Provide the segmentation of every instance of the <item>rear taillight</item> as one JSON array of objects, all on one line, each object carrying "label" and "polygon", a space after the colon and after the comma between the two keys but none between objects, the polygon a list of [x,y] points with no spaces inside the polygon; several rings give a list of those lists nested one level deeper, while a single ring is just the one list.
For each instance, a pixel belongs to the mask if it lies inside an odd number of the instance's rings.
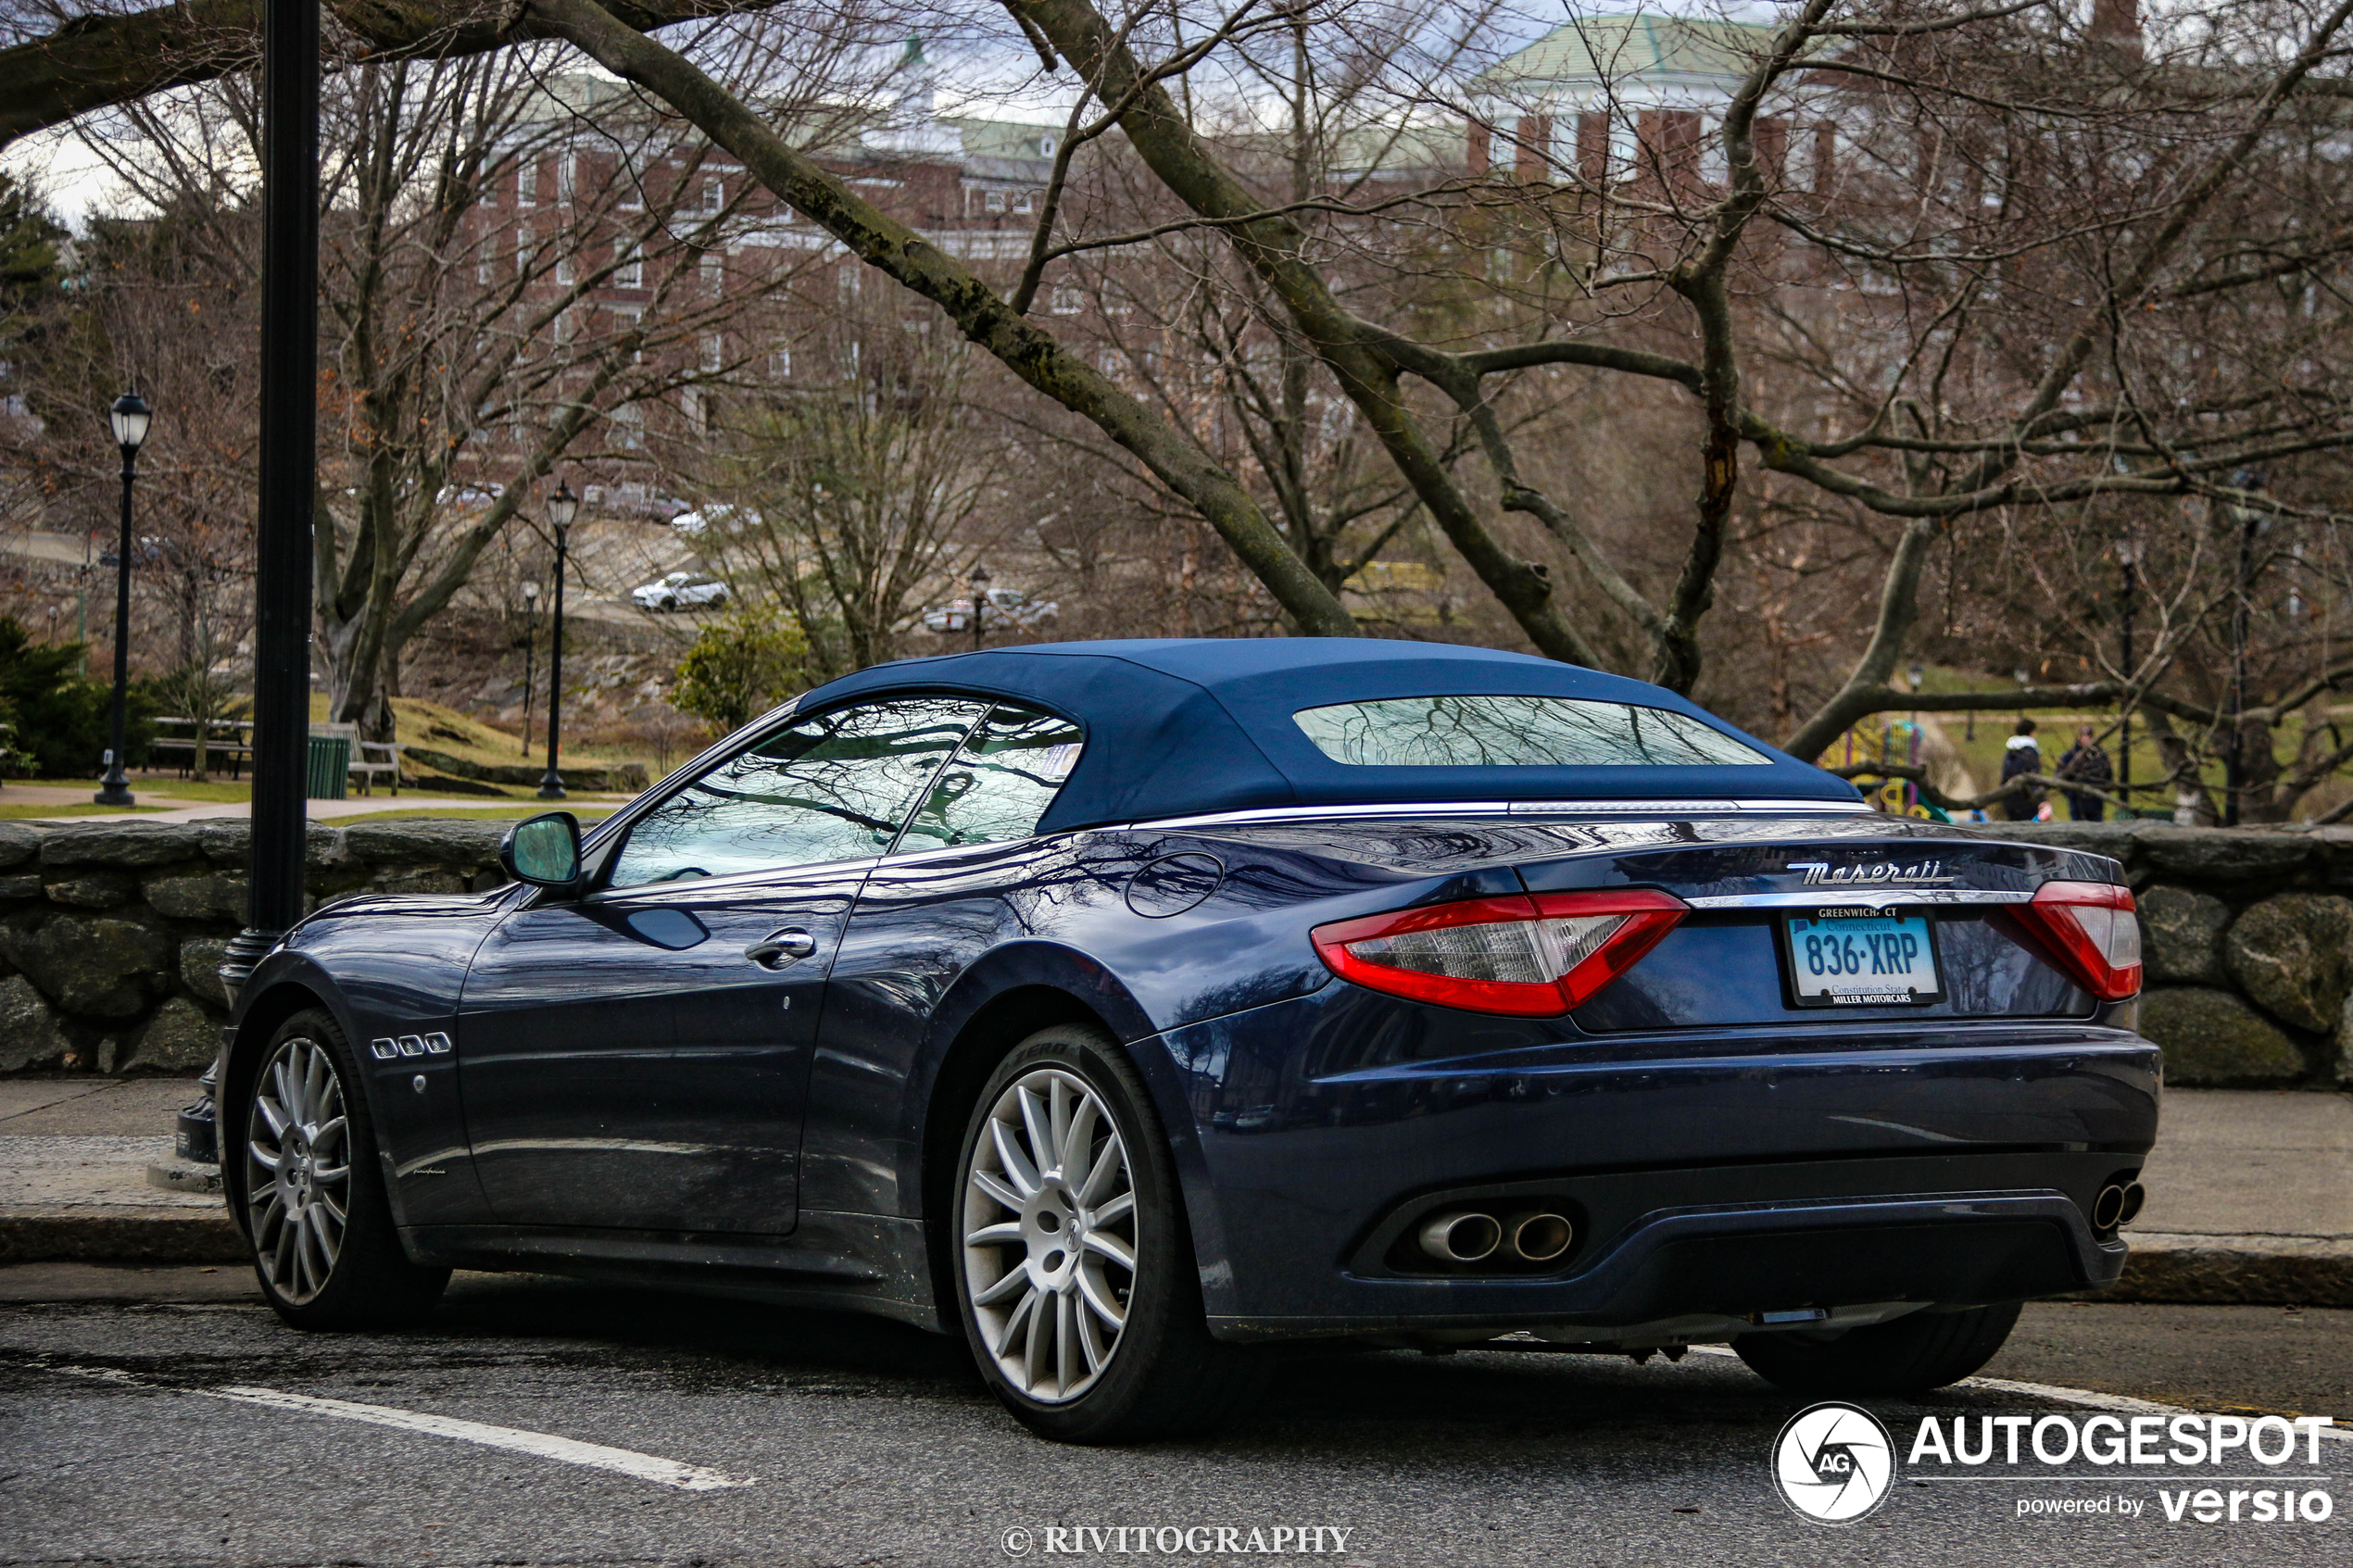
[{"label": "rear taillight", "polygon": [[2120,1001],[2138,994],[2142,982],[2141,941],[2133,897],[2129,888],[2120,885],[2077,882],[2050,882],[2040,886],[2030,902],[2017,910],[2067,974],[2102,1001]]},{"label": "rear taillight", "polygon": [[1559,1016],[1581,1005],[1642,957],[1689,911],[1686,904],[1663,892],[1638,890],[1482,897],[1320,925],[1311,934],[1318,953],[1336,974],[1368,988],[1408,998],[1475,1011],[1521,1016]]}]

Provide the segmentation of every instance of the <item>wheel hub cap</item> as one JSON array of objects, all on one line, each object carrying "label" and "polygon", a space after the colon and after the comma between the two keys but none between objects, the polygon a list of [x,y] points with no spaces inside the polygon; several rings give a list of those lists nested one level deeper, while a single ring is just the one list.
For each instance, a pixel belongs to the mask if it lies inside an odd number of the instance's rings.
[{"label": "wheel hub cap", "polygon": [[1141,1243],[1127,1152],[1105,1100],[1085,1079],[1063,1068],[1040,1068],[1008,1085],[982,1123],[964,1164],[964,1285],[977,1324],[1000,1374],[1024,1395],[1045,1404],[1075,1400],[1097,1381],[1120,1344]]}]

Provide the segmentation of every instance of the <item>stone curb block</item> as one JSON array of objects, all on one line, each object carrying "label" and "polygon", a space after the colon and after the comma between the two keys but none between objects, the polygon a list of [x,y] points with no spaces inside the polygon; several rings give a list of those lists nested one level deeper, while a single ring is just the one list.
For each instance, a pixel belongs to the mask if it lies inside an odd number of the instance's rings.
[{"label": "stone curb block", "polygon": [[133,1209],[84,1210],[22,1210],[0,1214],[0,1263],[54,1261],[136,1263],[242,1263],[249,1261],[244,1240],[226,1212],[167,1215]]},{"label": "stone curb block", "polygon": [[2186,1304],[2256,1304],[2353,1308],[2353,1242],[2296,1237],[2128,1235],[2132,1249],[2121,1279],[2105,1290],[2084,1295],[2094,1300]]}]

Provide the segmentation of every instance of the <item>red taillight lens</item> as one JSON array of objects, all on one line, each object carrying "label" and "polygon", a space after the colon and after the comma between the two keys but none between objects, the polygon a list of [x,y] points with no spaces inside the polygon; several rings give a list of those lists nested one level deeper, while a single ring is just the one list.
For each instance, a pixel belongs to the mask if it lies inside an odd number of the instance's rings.
[{"label": "red taillight lens", "polygon": [[2050,882],[2040,886],[2030,903],[2017,908],[2027,925],[2043,942],[2063,972],[2100,1000],[2113,1002],[2129,998],[2140,991],[2143,974],[2140,935],[2133,895],[2127,886],[2077,882]]},{"label": "red taillight lens", "polygon": [[1682,902],[1660,891],[1634,890],[1486,897],[1383,914],[1319,926],[1311,935],[1318,953],[1336,974],[1368,988],[1408,998],[1475,1011],[1520,1016],[1559,1016],[1583,1004],[1642,957],[1689,911]]}]

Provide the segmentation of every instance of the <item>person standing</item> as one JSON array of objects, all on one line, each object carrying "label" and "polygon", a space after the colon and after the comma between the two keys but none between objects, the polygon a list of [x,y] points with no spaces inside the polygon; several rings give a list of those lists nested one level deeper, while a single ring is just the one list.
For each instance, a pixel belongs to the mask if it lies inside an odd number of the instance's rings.
[{"label": "person standing", "polygon": [[[2105,789],[2113,783],[2114,775],[2110,760],[2097,742],[2094,728],[2088,724],[2078,728],[2074,745],[2064,754],[2057,764],[2057,774],[2062,780]],[[2066,792],[2071,821],[2104,821],[2106,802],[2100,794],[2070,789]]]},{"label": "person standing", "polygon": [[2036,820],[2043,795],[2042,786],[2027,775],[2040,775],[2044,771],[2038,744],[2034,738],[2036,726],[2032,719],[2021,717],[2017,722],[2013,735],[2007,742],[2000,777],[2004,790],[1999,805],[2007,821],[2024,822]]}]

